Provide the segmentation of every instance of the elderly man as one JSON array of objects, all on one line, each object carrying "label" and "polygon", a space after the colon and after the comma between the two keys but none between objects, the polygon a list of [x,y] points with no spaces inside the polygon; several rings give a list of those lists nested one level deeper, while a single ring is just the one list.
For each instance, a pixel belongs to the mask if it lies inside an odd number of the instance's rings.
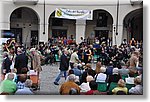
[{"label": "elderly man", "polygon": [[60,63],[60,69],[59,67],[60,72],[58,76],[56,78],[54,82],[55,85],[59,85],[58,82],[59,81],[61,76],[64,74],[66,80],[67,74],[66,76],[66,72],[69,68],[69,59],[67,55],[68,55],[68,51],[66,50],[65,49],[62,55],[61,54]]},{"label": "elderly man", "polygon": [[6,80],[3,80],[0,85],[0,93],[4,93],[13,94],[16,92],[17,88],[16,84],[14,81],[13,83],[14,75],[15,74],[9,73]]},{"label": "elderly man", "polygon": [[30,49],[31,55],[31,69],[32,69],[37,72],[38,72],[38,73],[42,71],[41,62],[40,58],[41,59],[40,53],[39,55],[38,51],[34,48],[32,48]]},{"label": "elderly man", "polygon": [[68,81],[62,84],[60,88],[60,94],[63,95],[68,95],[71,89],[73,88],[77,90],[78,92],[76,93],[80,93],[80,88],[75,82],[76,77],[75,76],[74,74],[70,74],[68,78]]}]

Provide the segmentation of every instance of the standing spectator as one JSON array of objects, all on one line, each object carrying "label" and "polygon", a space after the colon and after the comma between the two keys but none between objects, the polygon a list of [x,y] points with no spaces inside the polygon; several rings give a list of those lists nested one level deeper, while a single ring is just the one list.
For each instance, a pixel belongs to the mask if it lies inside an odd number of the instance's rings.
[{"label": "standing spectator", "polygon": [[17,70],[17,74],[26,74],[28,70],[27,66],[28,64],[28,57],[23,53],[22,52],[22,51],[19,47],[17,50],[17,54],[18,54],[15,59],[15,65],[14,66]]},{"label": "standing spectator", "polygon": [[60,63],[60,69],[59,67],[60,72],[58,76],[56,78],[54,82],[55,85],[59,85],[58,82],[59,81],[61,76],[64,74],[66,80],[67,77],[66,72],[69,68],[69,59],[67,55],[68,53],[67,49],[66,51],[65,49],[62,55],[61,54]]},{"label": "standing spectator", "polygon": [[37,72],[38,72],[38,73],[42,71],[41,64],[41,60],[40,62],[41,57],[38,53],[35,48],[31,48],[30,50],[31,54],[31,69],[32,69]]},{"label": "standing spectator", "polygon": [[10,65],[11,72],[13,72],[15,60],[16,57],[15,50],[14,48],[11,48],[9,53],[9,57],[12,62],[11,67]]},{"label": "standing spectator", "polygon": [[136,42],[134,38],[133,37],[130,41],[130,46],[133,47],[131,46],[136,46]]},{"label": "standing spectator", "polygon": [[74,52],[71,56],[70,61],[70,65],[72,69],[74,64],[75,63],[80,63],[81,62],[78,57],[77,52],[78,54],[78,49],[74,49]]},{"label": "standing spectator", "polygon": [[139,52],[135,51],[134,51],[127,63],[127,65],[130,67],[128,68],[134,67],[132,68],[138,67],[139,59]]},{"label": "standing spectator", "polygon": [[12,63],[8,56],[8,53],[6,52],[5,51],[3,57],[4,59],[2,65],[3,74],[9,73],[10,71],[10,67]]},{"label": "standing spectator", "polygon": [[78,92],[76,93],[80,93],[80,87],[74,82],[75,80],[75,76],[76,75],[73,74],[69,75],[68,80],[68,81],[62,84],[60,88],[60,94],[63,95],[68,95],[71,89],[72,88],[76,89]]}]

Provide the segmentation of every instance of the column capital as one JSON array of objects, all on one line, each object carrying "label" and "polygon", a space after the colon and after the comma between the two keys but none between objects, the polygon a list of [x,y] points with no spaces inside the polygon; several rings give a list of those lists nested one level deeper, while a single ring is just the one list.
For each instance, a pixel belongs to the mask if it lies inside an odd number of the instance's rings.
[{"label": "column capital", "polygon": [[[44,23],[37,23],[40,25],[44,25]],[[49,25],[49,23],[45,23],[45,25]]]}]

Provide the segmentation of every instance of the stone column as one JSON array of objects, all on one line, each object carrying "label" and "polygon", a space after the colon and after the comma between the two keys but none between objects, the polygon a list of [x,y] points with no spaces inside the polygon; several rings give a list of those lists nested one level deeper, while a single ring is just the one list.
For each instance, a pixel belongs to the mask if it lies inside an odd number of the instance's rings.
[{"label": "stone column", "polygon": [[44,31],[44,24],[42,23],[40,23],[39,26],[39,42],[44,42],[44,43],[48,41],[48,25],[50,24],[46,23],[48,24],[45,24],[45,34],[43,33]]},{"label": "stone column", "polygon": [[86,24],[86,20],[76,20],[76,42],[77,44],[81,43],[81,37],[85,38],[85,34]]}]

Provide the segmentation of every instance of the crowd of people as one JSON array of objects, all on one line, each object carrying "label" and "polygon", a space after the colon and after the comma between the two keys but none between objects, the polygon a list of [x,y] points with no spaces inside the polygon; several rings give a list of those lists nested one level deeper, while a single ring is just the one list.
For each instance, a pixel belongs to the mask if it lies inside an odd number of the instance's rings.
[{"label": "crowd of people", "polygon": [[[110,94],[126,94],[124,95],[131,94],[143,94],[143,83],[142,79],[143,71],[143,48],[142,43],[137,43],[133,38],[128,44],[125,39],[120,46],[115,45],[113,46],[106,41],[100,41],[96,37],[92,44],[87,40],[83,40],[82,37],[82,42],[78,44],[73,40],[68,40],[65,38],[59,38],[55,39],[51,38],[48,42],[44,44],[42,43],[35,48],[26,48],[23,46],[15,46],[11,47],[9,51],[4,48],[3,60],[1,73],[5,76],[5,80],[2,81],[0,86],[1,86],[0,93],[21,94],[34,94],[31,89],[32,81],[28,75],[31,69],[32,70],[37,73],[37,78],[42,70],[42,65],[49,65],[47,64],[53,65],[59,62],[60,64],[59,69],[60,71],[56,77],[54,81],[54,85],[60,85],[60,94],[64,95],[68,94],[73,95],[85,94],[83,95]],[[63,75],[66,81],[60,84],[59,81]],[[92,65],[92,63],[96,64],[95,69]],[[7,88],[10,87],[11,89]]]}]

